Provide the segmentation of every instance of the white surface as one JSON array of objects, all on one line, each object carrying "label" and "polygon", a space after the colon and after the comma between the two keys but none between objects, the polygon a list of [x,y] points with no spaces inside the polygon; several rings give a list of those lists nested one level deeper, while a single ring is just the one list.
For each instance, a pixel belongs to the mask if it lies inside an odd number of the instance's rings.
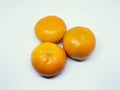
[{"label": "white surface", "polygon": [[[120,33],[120,0],[58,0],[4,0],[0,0],[0,90],[120,90]],[[68,58],[66,66],[63,72],[59,75],[55,77],[50,79],[44,78],[37,74],[34,70],[31,65],[31,61],[30,56],[33,49],[40,43],[35,36],[34,31],[34,26],[37,21],[41,18],[48,15],[56,15],[60,17],[64,20],[67,25],[68,29],[74,26],[80,25],[88,27],[95,33],[97,41],[96,49],[92,54],[86,61],[80,62],[75,61]]]}]

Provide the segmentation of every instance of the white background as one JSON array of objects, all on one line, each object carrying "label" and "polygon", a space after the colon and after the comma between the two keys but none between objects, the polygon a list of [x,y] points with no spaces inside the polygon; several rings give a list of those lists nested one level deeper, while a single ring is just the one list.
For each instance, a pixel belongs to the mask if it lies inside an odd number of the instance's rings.
[{"label": "white background", "polygon": [[[4,0],[0,0],[0,90],[120,90],[120,33],[120,0],[58,0]],[[34,33],[34,27],[36,22],[41,18],[49,15],[56,15],[62,18],[65,22],[68,30],[72,27],[80,25],[81,26],[85,26],[91,29],[94,33],[96,37],[97,42],[96,47],[94,51],[91,55],[86,61],[80,62],[75,61],[68,58],[66,66],[62,73],[55,77],[50,79],[44,78],[39,75],[31,66],[31,52],[40,42],[36,37]]]}]

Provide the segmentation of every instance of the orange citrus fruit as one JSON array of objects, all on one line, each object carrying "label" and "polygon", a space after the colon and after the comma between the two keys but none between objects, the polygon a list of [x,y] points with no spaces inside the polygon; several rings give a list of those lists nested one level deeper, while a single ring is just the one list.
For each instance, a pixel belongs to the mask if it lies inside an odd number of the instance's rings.
[{"label": "orange citrus fruit", "polygon": [[63,20],[60,18],[56,16],[47,16],[43,18],[38,21],[35,26],[35,33],[38,39],[42,41],[43,42],[52,42],[57,43],[62,40],[63,37],[66,31],[66,26]]},{"label": "orange citrus fruit", "polygon": [[45,42],[41,44],[36,47],[32,53],[31,57],[32,59],[32,64],[36,71],[40,73],[41,75],[49,77],[49,76],[53,76],[56,75],[62,71],[65,65],[66,61],[66,56],[65,52],[62,48],[55,44],[50,42]]},{"label": "orange citrus fruit", "polygon": [[84,27],[76,26],[78,27],[74,27],[69,30],[65,35],[63,39],[63,45],[64,49],[69,56],[75,59],[79,60],[83,60],[85,59],[91,54],[95,47],[96,41],[95,37],[92,31],[89,29],[85,27]]}]

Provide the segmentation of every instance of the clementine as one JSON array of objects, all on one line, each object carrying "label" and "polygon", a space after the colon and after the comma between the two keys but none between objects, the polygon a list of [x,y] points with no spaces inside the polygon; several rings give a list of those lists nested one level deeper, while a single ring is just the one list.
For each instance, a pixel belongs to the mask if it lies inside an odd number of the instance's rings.
[{"label": "clementine", "polygon": [[66,61],[66,55],[63,49],[57,45],[53,43],[49,42],[45,42],[41,44],[36,47],[32,53],[31,57],[32,59],[32,64],[35,70],[41,74],[41,75],[49,77],[49,76],[53,76],[56,75],[62,71],[65,65]]},{"label": "clementine", "polygon": [[56,16],[47,16],[43,18],[38,21],[35,26],[35,33],[38,39],[42,41],[43,42],[52,42],[57,43],[62,40],[63,37],[66,31],[66,26],[63,20],[60,18]]},{"label": "clementine", "polygon": [[69,30],[65,35],[63,39],[63,46],[67,54],[71,57],[78,60],[83,60],[85,59],[91,54],[95,47],[96,41],[95,37],[92,31],[89,29],[85,27],[83,27],[77,26],[79,27],[74,27]]}]

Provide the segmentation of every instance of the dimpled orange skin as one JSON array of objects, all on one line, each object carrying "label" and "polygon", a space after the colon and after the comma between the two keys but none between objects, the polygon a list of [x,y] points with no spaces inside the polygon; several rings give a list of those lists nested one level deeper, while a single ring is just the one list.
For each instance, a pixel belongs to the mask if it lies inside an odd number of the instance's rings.
[{"label": "dimpled orange skin", "polygon": [[45,42],[41,44],[36,47],[32,53],[32,64],[35,70],[40,73],[40,74],[44,76],[49,77],[59,74],[64,68],[66,61],[66,56],[65,52],[62,48],[55,44],[50,42]]},{"label": "dimpled orange skin", "polygon": [[52,42],[57,43],[61,41],[66,31],[66,26],[63,20],[60,18],[56,16],[47,16],[43,18],[38,21],[35,26],[35,33],[37,37],[37,38],[43,42]]},{"label": "dimpled orange skin", "polygon": [[85,27],[84,27],[76,26],[78,27],[74,27],[69,30],[65,35],[63,39],[63,45],[64,49],[68,55],[74,59],[81,60],[83,60],[87,58],[93,51],[95,47],[96,41],[95,37],[92,31],[89,29]]}]

